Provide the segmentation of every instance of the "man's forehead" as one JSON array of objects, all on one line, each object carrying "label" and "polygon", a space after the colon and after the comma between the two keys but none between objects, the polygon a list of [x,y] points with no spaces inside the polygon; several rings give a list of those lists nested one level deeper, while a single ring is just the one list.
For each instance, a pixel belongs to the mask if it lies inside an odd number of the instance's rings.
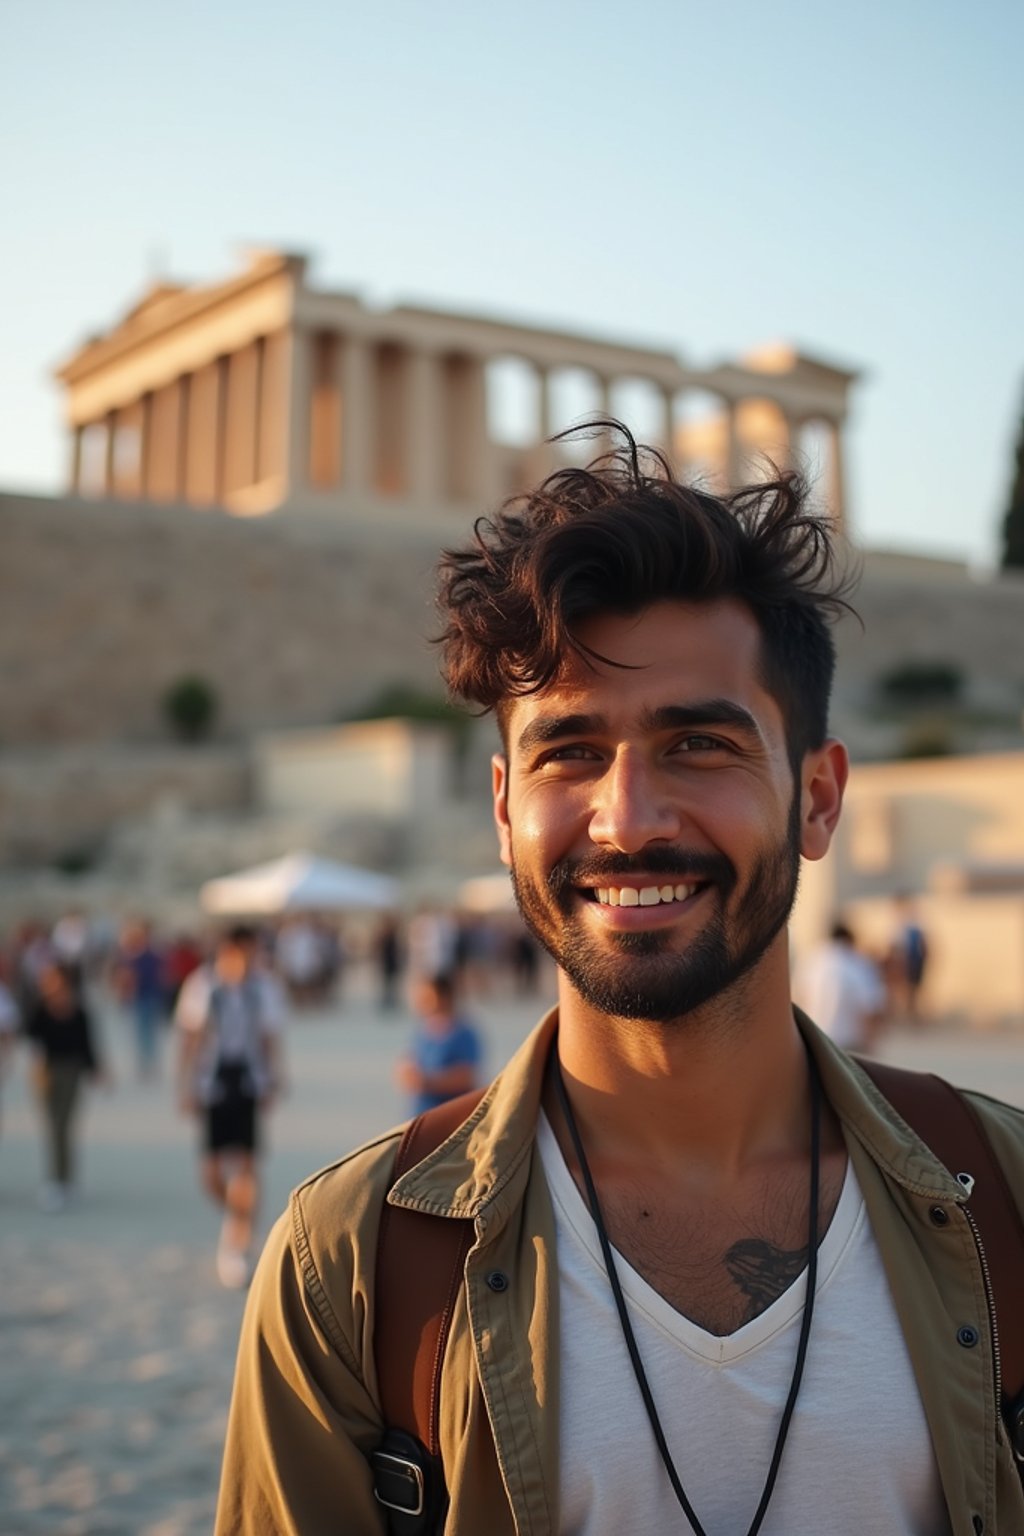
[{"label": "man's forehead", "polygon": [[632,615],[597,614],[573,628],[582,649],[568,648],[558,675],[544,690],[507,700],[502,719],[510,746],[528,723],[538,718],[612,716],[650,717],[660,709],[699,707],[714,701],[727,713],[730,704],[751,714],[774,713],[777,707],[763,685],[760,631],[750,611],[740,603],[726,600],[705,604],[659,603]]}]

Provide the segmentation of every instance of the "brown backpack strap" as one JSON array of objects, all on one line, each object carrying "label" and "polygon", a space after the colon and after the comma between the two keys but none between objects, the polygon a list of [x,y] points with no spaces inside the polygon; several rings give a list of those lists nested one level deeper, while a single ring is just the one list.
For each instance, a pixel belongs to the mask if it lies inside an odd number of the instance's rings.
[{"label": "brown backpack strap", "polygon": [[1003,1388],[1003,1413],[1019,1460],[1024,1458],[1024,1228],[1018,1207],[977,1112],[964,1094],[936,1075],[905,1070],[870,1060],[859,1061],[886,1098],[954,1176],[968,1172],[974,1179],[967,1205],[983,1241],[995,1314],[997,1318]]},{"label": "brown backpack strap", "polygon": [[[437,1217],[384,1203],[379,1231],[376,1274],[376,1314],[374,1345],[382,1412],[387,1425],[415,1434],[434,1456],[438,1454],[437,1406],[441,1366],[451,1318],[473,1232],[472,1221]],[[483,1094],[475,1090],[423,1113],[406,1127],[395,1158],[393,1183],[443,1143],[471,1113]]]}]

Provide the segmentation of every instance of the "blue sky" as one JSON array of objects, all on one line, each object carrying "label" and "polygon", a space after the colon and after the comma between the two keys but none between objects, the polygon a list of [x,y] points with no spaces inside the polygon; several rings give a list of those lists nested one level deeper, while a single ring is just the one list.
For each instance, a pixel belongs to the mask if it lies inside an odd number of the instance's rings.
[{"label": "blue sky", "polygon": [[0,109],[5,271],[0,358],[0,486],[57,489],[65,469],[59,395],[47,372],[88,333],[108,326],[158,270],[182,279],[212,279],[234,269],[238,245],[277,244],[314,253],[316,281],[360,291],[374,301],[421,300],[659,343],[699,365],[778,337],[864,370],[847,446],[856,533],[866,542],[992,561],[1024,394],[1023,7],[1011,0],[971,8],[956,0],[894,0],[850,6],[644,0],[486,7],[465,0],[216,4],[8,0],[1,10],[7,70]]}]

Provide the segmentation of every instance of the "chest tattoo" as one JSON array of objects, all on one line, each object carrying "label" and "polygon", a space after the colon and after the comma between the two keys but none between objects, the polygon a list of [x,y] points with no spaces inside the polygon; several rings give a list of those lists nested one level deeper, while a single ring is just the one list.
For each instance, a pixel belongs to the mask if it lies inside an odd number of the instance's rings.
[{"label": "chest tattoo", "polygon": [[748,1302],[743,1322],[749,1322],[766,1310],[793,1284],[806,1267],[809,1253],[806,1246],[786,1251],[764,1239],[746,1238],[734,1243],[725,1253],[724,1264],[734,1283]]}]

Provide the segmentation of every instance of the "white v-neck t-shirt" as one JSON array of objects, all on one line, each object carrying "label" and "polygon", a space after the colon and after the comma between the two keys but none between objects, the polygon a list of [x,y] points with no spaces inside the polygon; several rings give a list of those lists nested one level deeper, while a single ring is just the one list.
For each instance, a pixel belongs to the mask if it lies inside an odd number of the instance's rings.
[{"label": "white v-neck t-shirt", "polygon": [[[766,1536],[949,1536],[950,1528],[925,1414],[859,1186],[849,1162],[840,1200],[819,1250],[817,1290],[804,1374],[772,1499],[760,1530]],[[661,1424],[683,1488],[708,1536],[746,1536],[761,1498],[793,1372],[806,1291],[806,1270],[768,1309],[728,1337],[713,1336],[673,1309],[617,1252],[616,1267]],[[691,1534],[661,1462],[627,1352],[592,1217],[572,1178],[547,1119],[542,1114],[536,1140],[555,1211],[560,1297],[560,1536],[621,1536],[631,1532]]]}]

